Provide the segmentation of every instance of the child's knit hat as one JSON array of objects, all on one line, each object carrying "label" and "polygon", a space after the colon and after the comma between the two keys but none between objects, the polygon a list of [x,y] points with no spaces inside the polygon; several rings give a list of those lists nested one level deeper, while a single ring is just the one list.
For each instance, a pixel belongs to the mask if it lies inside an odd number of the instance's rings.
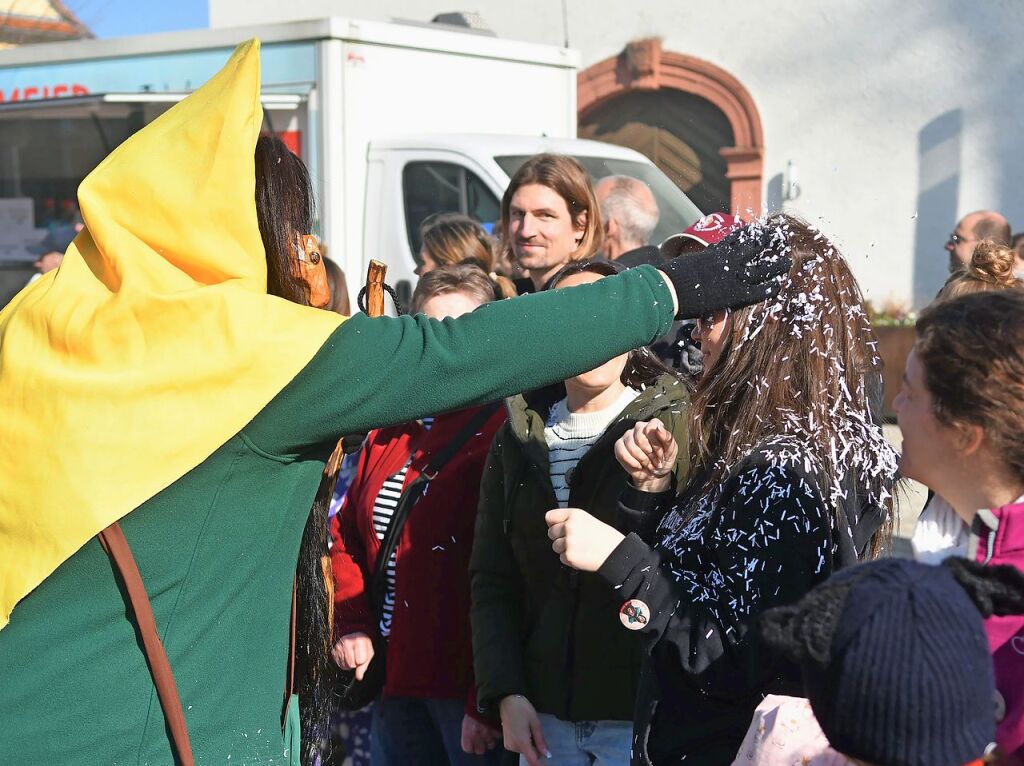
[{"label": "child's knit hat", "polygon": [[796,606],[768,611],[762,626],[766,643],[800,665],[806,694],[815,715],[832,747],[849,757],[887,766],[957,766],[983,757],[995,738],[995,691],[992,662],[979,608],[953,570],[973,568],[964,560],[949,566],[929,566],[902,559],[887,559],[843,570],[807,595]]}]

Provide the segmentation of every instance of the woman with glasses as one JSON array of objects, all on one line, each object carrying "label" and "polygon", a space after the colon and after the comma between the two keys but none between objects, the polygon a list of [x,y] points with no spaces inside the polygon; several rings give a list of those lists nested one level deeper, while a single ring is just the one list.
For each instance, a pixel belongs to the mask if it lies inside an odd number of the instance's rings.
[{"label": "woman with glasses", "polygon": [[595,571],[617,590],[622,629],[638,631],[647,653],[634,721],[634,764],[731,764],[757,705],[766,693],[797,689],[795,676],[763,656],[755,625],[765,609],[794,602],[837,569],[875,554],[889,534],[896,456],[872,418],[867,382],[880,368],[873,335],[857,284],[845,261],[826,237],[792,216],[782,215],[747,225],[707,251],[793,259],[778,298],[746,308],[704,314],[693,333],[704,355],[704,371],[693,397],[689,450],[693,477],[678,497],[670,488],[668,473],[676,449],[658,422],[640,423],[618,441],[615,453],[633,482],[619,500],[626,515],[641,520],[627,536],[578,509],[559,509],[548,513],[549,534],[564,563],[585,571]]}]

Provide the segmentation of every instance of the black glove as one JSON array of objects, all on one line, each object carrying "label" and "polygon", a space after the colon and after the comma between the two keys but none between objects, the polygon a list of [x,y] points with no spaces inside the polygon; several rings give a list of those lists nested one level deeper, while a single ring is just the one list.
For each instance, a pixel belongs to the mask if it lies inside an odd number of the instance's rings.
[{"label": "black glove", "polygon": [[679,256],[659,267],[668,277],[675,288],[679,306],[676,319],[701,317],[723,309],[734,309],[765,301],[777,294],[791,266],[791,258],[784,253],[785,248],[767,232],[755,234],[749,231],[739,230],[701,252]]}]

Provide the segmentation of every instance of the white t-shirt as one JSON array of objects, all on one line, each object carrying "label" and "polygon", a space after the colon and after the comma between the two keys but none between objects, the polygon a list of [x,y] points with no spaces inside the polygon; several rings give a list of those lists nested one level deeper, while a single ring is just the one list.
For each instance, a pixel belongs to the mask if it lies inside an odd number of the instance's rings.
[{"label": "white t-shirt", "polygon": [[[918,519],[911,540],[915,560],[927,564],[938,564],[951,556],[967,557],[970,528],[945,499],[936,494],[923,510]],[[1024,495],[1013,502],[1017,504],[1024,502]]]},{"label": "white t-shirt", "polygon": [[969,529],[950,504],[939,495],[935,495],[922,511],[916,523],[911,540],[915,559],[921,563],[938,564],[947,558],[954,556],[966,557],[969,534]]},{"label": "white t-shirt", "polygon": [[566,398],[553,405],[543,433],[549,449],[549,472],[559,506],[567,507],[569,498],[567,475],[610,424],[640,393],[628,386],[611,405],[600,410],[583,413],[569,412]]}]

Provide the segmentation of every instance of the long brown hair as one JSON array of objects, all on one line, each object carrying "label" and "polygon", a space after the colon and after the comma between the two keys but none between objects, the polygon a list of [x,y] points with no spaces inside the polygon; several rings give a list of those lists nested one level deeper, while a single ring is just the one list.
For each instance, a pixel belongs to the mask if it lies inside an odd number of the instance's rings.
[{"label": "long brown hair", "polygon": [[439,266],[453,265],[471,259],[476,260],[487,273],[493,270],[494,258],[494,244],[480,224],[474,219],[460,213],[441,213],[429,217],[421,224],[420,232],[424,248]]},{"label": "long brown hair", "polygon": [[590,176],[578,161],[570,156],[546,153],[536,155],[528,159],[513,176],[503,196],[501,204],[501,229],[504,237],[503,244],[510,247],[507,239],[510,228],[510,205],[513,196],[520,187],[535,184],[550,188],[562,197],[568,209],[574,226],[579,226],[584,219],[584,233],[576,249],[571,256],[572,260],[591,258],[599,251],[603,243],[604,233],[600,211]]},{"label": "long brown hair", "polygon": [[706,491],[720,485],[725,474],[758,444],[777,437],[790,437],[805,447],[821,477],[826,503],[838,514],[852,478],[862,499],[886,509],[886,522],[873,539],[872,552],[877,552],[892,528],[892,496],[896,457],[874,420],[867,382],[880,382],[881,363],[876,351],[877,345],[857,282],[843,257],[826,236],[792,214],[782,214],[748,224],[710,248],[755,249],[768,255],[789,255],[793,265],[776,299],[733,312],[722,353],[698,382],[691,411],[691,462]]},{"label": "long brown hair", "polygon": [[925,385],[930,393],[936,418],[947,426],[965,423],[980,426],[994,450],[1003,460],[1015,479],[1024,480],[1024,364],[1024,290],[1006,290],[969,295],[946,301],[938,301],[923,312],[916,325],[918,338],[914,350],[922,367]]},{"label": "long brown hair", "polygon": [[478,265],[489,277],[493,283],[494,296],[500,298],[515,297],[517,292],[513,283],[506,277],[494,274],[497,242],[486,233],[479,221],[460,213],[441,213],[427,218],[421,226],[420,231],[424,249],[439,266],[449,266],[469,262]]},{"label": "long brown hair", "polygon": [[[306,521],[300,546],[295,578],[297,609],[295,634],[296,676],[295,692],[299,695],[302,736],[301,759],[303,766],[312,766],[317,759],[320,739],[326,734],[329,719],[331,693],[336,676],[330,658],[331,626],[328,619],[329,608],[326,572],[322,563],[328,551],[328,503],[315,501]],[[290,267],[291,249],[297,235],[311,233],[314,216],[314,203],[309,174],[303,162],[276,137],[260,136],[255,149],[257,219],[266,255],[268,275],[267,292],[303,306],[311,305],[308,285],[293,275]]]},{"label": "long brown hair", "polygon": [[304,164],[277,136],[259,136],[255,150],[256,190],[255,197],[259,229],[266,253],[268,293],[304,305],[309,305],[309,287],[294,275],[290,267],[290,254],[299,235],[311,234],[314,218],[314,201],[310,177]]}]

